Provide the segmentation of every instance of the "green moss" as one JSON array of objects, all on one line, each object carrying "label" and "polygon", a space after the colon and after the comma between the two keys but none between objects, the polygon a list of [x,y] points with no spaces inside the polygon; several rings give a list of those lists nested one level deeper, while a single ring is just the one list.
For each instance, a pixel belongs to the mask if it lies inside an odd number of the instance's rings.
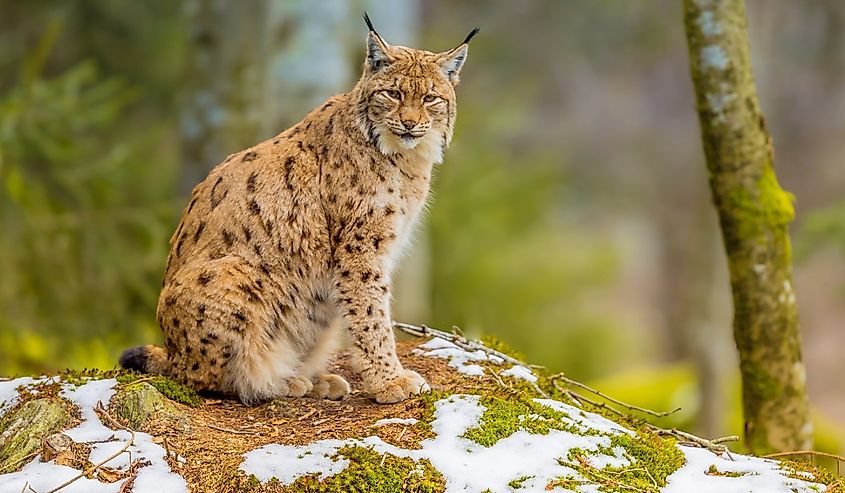
[{"label": "green moss", "polygon": [[520,430],[524,430],[533,434],[546,434],[553,429],[575,433],[584,434],[589,432],[580,431],[567,420],[568,416],[564,413],[537,403],[529,398],[515,395],[504,397],[493,395],[483,395],[479,403],[485,407],[478,426],[469,429],[461,436],[488,447]]},{"label": "green moss", "polygon": [[121,369],[102,370],[94,369],[72,370],[68,369],[58,373],[63,381],[72,385],[82,385],[89,380],[96,380],[114,378],[120,384],[126,385],[141,379],[150,384],[166,397],[174,401],[193,407],[198,407],[203,403],[196,391],[191,388],[167,377],[159,375],[149,375]]},{"label": "green moss", "polygon": [[486,347],[497,351],[520,361],[527,361],[524,355],[514,349],[498,338],[492,335],[484,335],[479,341]]},{"label": "green moss", "polygon": [[513,489],[519,489],[523,487],[523,483],[528,480],[534,478],[534,476],[525,475],[513,480],[511,480],[508,484],[508,486]]},{"label": "green moss", "polygon": [[812,477],[811,481],[822,484],[826,486],[825,493],[845,493],[845,479],[834,472],[820,467],[810,462],[802,460],[788,460],[782,462],[782,469],[787,472],[787,475],[792,478],[806,481],[808,480],[807,473]]},{"label": "green moss", "polygon": [[712,476],[728,477],[735,478],[745,476],[753,473],[745,472],[721,471],[718,470],[714,463],[708,469],[705,474]]},{"label": "green moss", "polygon": [[127,372],[125,370],[117,369],[108,370],[94,369],[87,369],[77,370],[67,369],[62,371],[58,374],[62,381],[72,385],[79,386],[84,384],[90,380],[98,380],[112,378],[118,378]]},{"label": "green moss", "polygon": [[169,399],[191,407],[198,407],[202,405],[202,399],[195,390],[170,378],[159,375],[152,376],[133,372],[124,372],[116,377],[118,382],[125,385],[129,384],[139,379],[143,378],[145,382],[152,386],[163,395]]},{"label": "green moss", "polygon": [[113,411],[115,416],[125,421],[131,429],[140,430],[153,416],[163,416],[176,417],[180,414],[176,407],[166,400],[159,391],[147,382],[127,384],[113,399],[110,407]]},{"label": "green moss", "polygon": [[637,468],[645,469],[647,473],[643,471],[635,471],[631,473],[632,479],[642,481],[648,479],[653,479],[659,487],[665,487],[667,478],[685,464],[684,455],[678,447],[675,440],[662,438],[652,433],[639,432],[635,435],[622,434],[611,436],[611,446],[623,448],[627,457],[632,461]]},{"label": "green moss", "polygon": [[335,458],[344,458],[350,461],[349,467],[337,475],[321,480],[315,475],[301,478],[284,490],[293,493],[391,493],[399,491],[413,493],[433,493],[442,492],[445,488],[445,480],[427,460],[416,461],[387,454],[383,456],[369,448],[354,446],[340,449]]},{"label": "green moss", "polygon": [[793,195],[783,190],[778,183],[776,175],[772,166],[766,165],[753,191],[739,184],[729,192],[730,207],[736,219],[739,234],[744,239],[748,239],[759,234],[762,228],[769,228],[773,226],[787,226],[794,218]]},{"label": "green moss", "polygon": [[[561,464],[572,468],[578,472],[579,477],[567,476],[553,482],[548,486],[574,490],[577,485],[586,484],[596,484],[600,492],[615,493],[626,491],[638,491],[656,493],[667,484],[667,478],[684,464],[685,460],[682,452],[678,449],[674,440],[662,438],[650,433],[641,433],[634,435],[623,434],[610,436],[610,446],[590,451],[576,448],[570,449],[566,462],[561,459]],[[622,448],[630,464],[623,467],[607,467],[599,469],[592,466],[588,458],[592,455],[613,455],[616,447]]]}]

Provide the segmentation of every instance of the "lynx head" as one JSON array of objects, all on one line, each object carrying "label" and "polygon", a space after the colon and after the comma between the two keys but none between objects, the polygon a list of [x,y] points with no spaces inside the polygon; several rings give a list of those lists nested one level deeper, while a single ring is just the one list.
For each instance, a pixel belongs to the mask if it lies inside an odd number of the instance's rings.
[{"label": "lynx head", "polygon": [[459,74],[467,56],[469,40],[479,31],[475,28],[460,45],[446,52],[436,53],[399,46],[389,45],[374,29],[366,13],[364,17],[370,30],[367,39],[367,53],[361,78],[356,87],[359,110],[359,123],[367,138],[385,154],[392,154],[413,151],[432,162],[441,163],[443,152],[451,140],[456,112],[455,88],[459,82]]}]

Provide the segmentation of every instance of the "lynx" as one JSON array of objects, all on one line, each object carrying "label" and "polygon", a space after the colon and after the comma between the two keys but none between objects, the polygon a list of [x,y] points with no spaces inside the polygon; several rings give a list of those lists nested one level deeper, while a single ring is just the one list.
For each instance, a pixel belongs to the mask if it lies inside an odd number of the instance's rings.
[{"label": "lynx", "polygon": [[327,363],[345,330],[349,338],[353,369],[361,374],[365,392],[381,403],[395,403],[429,389],[421,375],[403,367],[397,357],[390,313],[391,276],[428,197],[433,165],[440,163],[451,140],[456,116],[455,88],[475,30],[456,48],[439,54],[386,43],[364,15],[369,29],[363,75],[350,92],[331,97],[297,124],[277,136],[226,158],[195,188],[172,239],[156,316],[165,339],[165,348],[147,345],[124,350],[119,363],[125,368],[168,375],[199,390],[236,394],[245,404],[285,396],[343,399],[351,390],[344,378],[327,372]]}]

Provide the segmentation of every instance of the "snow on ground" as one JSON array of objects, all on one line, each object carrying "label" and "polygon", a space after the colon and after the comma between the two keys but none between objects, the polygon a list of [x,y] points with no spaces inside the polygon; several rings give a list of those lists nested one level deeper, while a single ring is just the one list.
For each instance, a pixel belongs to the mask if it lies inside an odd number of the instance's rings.
[{"label": "snow on ground", "polygon": [[537,377],[527,368],[521,365],[515,365],[510,368],[502,372],[501,375],[506,376],[510,376],[516,378],[520,378],[533,383],[537,381]]},{"label": "snow on ground", "polygon": [[[118,451],[131,439],[131,434],[124,430],[114,430],[105,426],[95,411],[95,407],[98,402],[108,403],[115,392],[114,388],[117,382],[113,379],[89,381],[79,387],[65,383],[60,395],[78,407],[82,421],[79,425],[64,432],[77,443],[87,443],[91,449],[89,460],[94,463],[99,463]],[[125,470],[136,460],[149,461],[149,465],[140,468],[131,491],[135,493],[187,493],[187,485],[183,478],[171,471],[165,459],[165,449],[152,442],[152,436],[136,431],[134,444],[124,452],[105,464],[106,467]],[[35,492],[47,491],[75,476],[81,471],[49,462],[43,462],[39,456],[18,472],[0,475],[0,493],[20,493],[28,484]],[[117,492],[125,480],[107,483],[92,479],[81,478],[62,490],[63,492],[106,493]]]},{"label": "snow on ground", "polygon": [[[603,417],[553,399],[534,399],[538,403],[564,414],[575,433],[551,429],[547,435],[518,431],[487,448],[461,436],[478,425],[485,409],[477,395],[454,395],[436,402],[432,427],[435,437],[422,441],[420,450],[403,449],[387,443],[377,436],[343,440],[323,440],[300,446],[271,444],[246,453],[239,469],[265,483],[274,478],[285,484],[291,484],[301,477],[312,474],[325,478],[341,473],[349,466],[349,460],[335,455],[342,447],[359,446],[371,448],[378,453],[419,460],[426,459],[446,478],[447,492],[515,491],[508,482],[520,479],[519,492],[543,492],[549,482],[562,477],[579,478],[579,473],[564,462],[569,451],[576,448],[595,452],[587,457],[594,468],[629,466],[630,462],[621,447],[610,448],[611,436],[633,432]],[[751,491],[773,493],[804,493],[825,491],[824,486],[788,477],[776,461],[736,455],[733,461],[715,455],[703,449],[680,446],[687,463],[669,477],[664,493],[745,493]],[[79,387],[64,383],[61,395],[79,408],[82,422],[65,433],[75,441],[89,445],[91,462],[98,463],[119,450],[130,438],[130,432],[106,428],[94,408],[98,402],[107,403],[115,393],[115,379],[89,381]],[[165,449],[153,443],[150,435],[137,431],[134,445],[107,463],[108,467],[125,470],[132,460],[144,459],[151,464],[139,469],[132,489],[133,493],[187,493],[185,480],[171,471],[165,459]],[[0,475],[0,493],[19,493],[29,485],[35,492],[47,491],[79,474],[79,470],[41,460],[39,455],[16,473]],[[450,365],[466,375],[484,375],[484,367],[469,362],[489,361],[499,365],[505,361],[482,351],[467,351],[446,340],[434,338],[414,350],[419,354],[447,359]],[[0,383],[0,417],[18,401],[19,386],[31,387],[50,379],[25,377]],[[61,491],[69,493],[116,493],[125,482],[102,483],[96,479],[81,478]],[[527,367],[515,365],[500,374],[533,382],[537,378]],[[416,419],[389,418],[376,421],[374,427],[392,424],[415,426]],[[578,487],[581,493],[599,491],[595,484]],[[732,477],[720,473],[734,473]]]},{"label": "snow on ground", "polygon": [[419,345],[419,348],[414,349],[414,353],[432,357],[437,357],[449,360],[448,365],[457,369],[460,373],[472,376],[482,376],[484,373],[484,368],[477,364],[467,364],[471,361],[490,361],[496,364],[500,364],[504,361],[497,356],[489,354],[481,350],[472,351],[468,351],[451,342],[441,338],[435,337],[424,343]]},{"label": "snow on ground", "polygon": [[[684,446],[679,446],[686,458],[686,464],[668,478],[668,484],[662,491],[666,493],[742,493],[753,492],[780,493],[807,492],[825,492],[825,486],[787,477],[778,462],[770,460],[733,454],[734,461],[717,456],[704,449]],[[718,473],[739,473],[738,477],[723,476]],[[705,474],[710,470],[711,466],[715,466],[717,473]]]},{"label": "snow on ground", "polygon": [[36,381],[31,377],[22,377],[16,379],[0,382],[0,417],[18,402],[19,396],[18,387],[28,385]]},{"label": "snow on ground", "polygon": [[[492,491],[510,491],[509,482],[527,475],[534,476],[523,482],[521,491],[544,491],[546,484],[557,477],[577,474],[574,470],[558,463],[557,458],[565,455],[569,447],[595,451],[599,446],[610,447],[610,439],[606,436],[583,436],[552,429],[546,436],[519,431],[488,448],[460,436],[477,425],[485,409],[479,402],[479,397],[471,395],[455,395],[436,403],[435,420],[430,424],[437,437],[422,441],[420,450],[407,450],[386,443],[376,436],[359,439],[318,441],[306,446],[269,445],[249,452],[240,467],[245,473],[254,475],[264,483],[275,477],[284,484],[290,484],[300,477],[310,474],[319,474],[324,478],[340,473],[347,467],[348,461],[342,458],[332,459],[340,448],[350,446],[372,447],[375,451],[418,460],[427,459],[447,479],[447,491],[481,492],[488,488]],[[596,467],[628,465],[628,461],[618,451],[617,456],[596,456]],[[574,421],[585,425],[602,422],[600,416],[585,414]]]},{"label": "snow on ground", "polygon": [[[485,409],[475,395],[454,395],[436,402],[435,420],[431,423],[436,438],[424,440],[418,450],[403,449],[387,443],[375,436],[359,439],[323,440],[300,446],[271,444],[247,453],[239,469],[265,483],[274,478],[287,485],[306,475],[317,474],[323,479],[339,474],[350,464],[344,457],[334,457],[341,448],[352,446],[368,447],[381,454],[390,454],[415,460],[427,459],[446,478],[447,492],[515,491],[508,482],[524,477],[518,492],[544,492],[548,483],[561,477],[580,478],[577,471],[558,462],[559,458],[566,458],[569,450],[576,448],[597,453],[589,455],[590,464],[596,468],[630,466],[622,447],[613,447],[611,456],[598,452],[599,447],[611,446],[609,435],[632,432],[602,417],[551,399],[534,400],[568,415],[569,420],[583,431],[592,430],[601,434],[585,435],[556,430],[543,435],[519,431],[487,448],[460,436],[477,425]],[[824,491],[824,486],[787,477],[775,461],[737,455],[733,455],[734,461],[720,457],[704,449],[679,446],[688,462],[669,477],[669,484],[661,491],[667,493],[746,493],[750,491],[772,493],[804,493]],[[744,474],[738,477],[707,475],[712,464],[720,471]],[[595,485],[585,485],[578,490],[583,493],[597,491]]]},{"label": "snow on ground", "polygon": [[[538,403],[566,415],[565,422],[574,426],[577,433],[551,429],[547,435],[518,431],[487,448],[462,436],[468,429],[478,426],[485,409],[476,395],[453,395],[436,403],[435,419],[431,424],[436,438],[424,440],[419,450],[407,450],[386,443],[376,436],[359,439],[317,441],[307,445],[293,446],[272,444],[247,453],[239,469],[265,483],[274,477],[284,484],[291,484],[301,477],[314,473],[325,479],[340,473],[349,465],[348,459],[335,456],[341,448],[352,446],[370,447],[377,452],[416,460],[426,459],[446,478],[447,492],[515,491],[508,482],[520,479],[519,492],[544,492],[548,484],[561,477],[580,478],[578,472],[564,463],[569,451],[576,448],[596,452],[589,455],[590,464],[596,468],[629,466],[630,462],[621,446],[610,449],[613,455],[597,452],[610,448],[610,436],[633,432],[603,417],[553,399],[534,399]],[[686,458],[686,464],[670,476],[668,484],[662,491],[669,493],[745,493],[751,491],[778,493],[802,493],[824,491],[824,486],[787,477],[777,462],[734,454],[734,462],[698,448],[680,447]],[[467,375],[484,375],[484,367],[469,362],[490,361],[496,364],[505,363],[502,359],[482,351],[468,351],[449,341],[435,337],[414,350],[417,354],[447,359],[450,366]],[[525,366],[515,365],[500,374],[536,383],[537,377]],[[712,464],[720,471],[743,474],[736,477],[707,474]],[[394,423],[413,424],[400,419],[386,419],[376,422],[374,426]],[[580,493],[599,491],[595,485],[579,486]]]}]

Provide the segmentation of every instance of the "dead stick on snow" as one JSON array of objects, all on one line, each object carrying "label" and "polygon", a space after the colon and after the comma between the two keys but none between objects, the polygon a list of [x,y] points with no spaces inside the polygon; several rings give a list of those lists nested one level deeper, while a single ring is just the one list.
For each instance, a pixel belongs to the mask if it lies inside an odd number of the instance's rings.
[{"label": "dead stick on snow", "polygon": [[135,442],[135,432],[119,423],[110,416],[103,405],[99,400],[95,408],[102,413],[112,425],[129,432],[131,435],[130,440],[125,443],[122,448],[102,461],[86,469],[76,476],[62,484],[44,493],[54,493],[64,488],[83,477],[93,473],[95,471],[107,463],[125,452]]},{"label": "dead stick on snow", "polygon": [[[411,335],[418,337],[423,337],[434,336],[448,341],[468,351],[481,351],[515,365],[525,366],[528,367],[524,362],[503,353],[490,348],[478,342],[470,340],[458,333],[459,328],[454,326],[455,333],[450,333],[428,327],[424,325],[420,326],[394,321],[393,324],[394,328]],[[528,382],[538,394],[545,398],[549,398],[548,394],[545,392],[534,382],[529,381]]]},{"label": "dead stick on snow", "polygon": [[451,333],[428,327],[424,325],[420,326],[393,321],[393,327],[403,332],[418,337],[424,337],[435,336],[453,343],[464,349],[473,351],[480,350],[486,353],[497,357],[512,364],[525,366],[524,363],[508,355],[487,347],[480,343],[467,339],[462,335]]}]

